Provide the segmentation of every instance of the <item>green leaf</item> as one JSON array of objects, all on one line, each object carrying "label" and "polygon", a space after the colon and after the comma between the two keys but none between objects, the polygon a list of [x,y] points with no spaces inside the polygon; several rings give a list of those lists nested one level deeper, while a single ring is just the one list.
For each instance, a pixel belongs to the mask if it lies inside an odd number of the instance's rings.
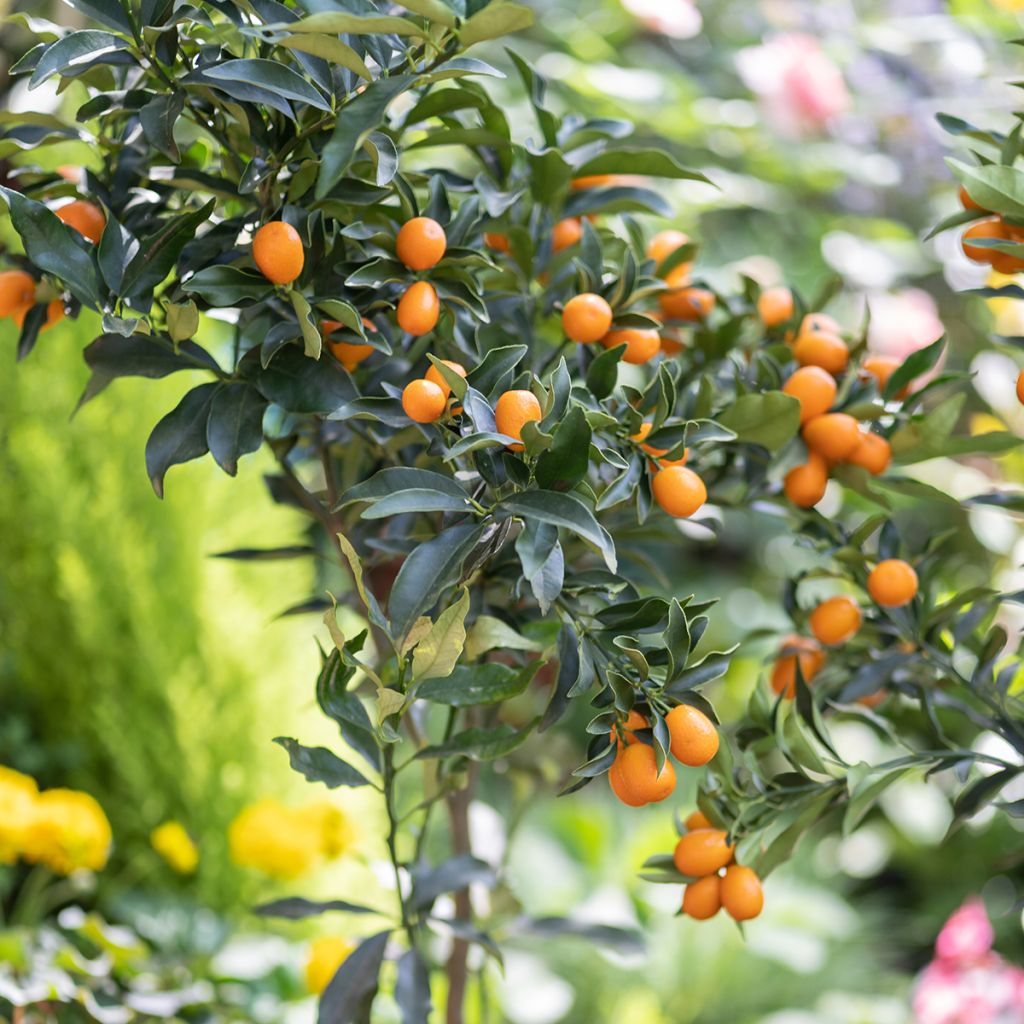
[{"label": "green leaf", "polygon": [[493,728],[475,728],[465,730],[445,742],[422,748],[416,755],[417,759],[428,759],[453,756],[461,756],[480,761],[492,760],[506,755],[521,745],[536,725],[536,719],[521,730],[509,724],[503,724]]},{"label": "green leaf", "polygon": [[356,35],[385,33],[403,36],[417,36],[426,37],[428,31],[414,22],[400,17],[388,16],[366,16],[337,12],[320,12],[290,24],[266,26],[270,29],[302,33],[324,33],[334,35],[349,34]]},{"label": "green leaf", "polygon": [[484,653],[495,649],[510,650],[536,651],[541,649],[541,644],[523,636],[502,620],[488,615],[479,615],[468,631],[465,643],[465,652],[467,660],[471,662],[478,660]]},{"label": "green leaf", "polygon": [[164,477],[170,467],[201,457],[208,451],[207,434],[207,422],[212,402],[219,385],[214,383],[208,383],[190,390],[176,407],[159,421],[147,440],[145,455],[147,471],[156,495],[162,499]]},{"label": "green leaf", "polygon": [[780,391],[770,391],[760,394],[750,394],[742,396],[717,417],[719,423],[736,434],[739,441],[757,444],[774,451],[780,448],[795,436],[799,428],[800,416],[800,405],[796,399]]},{"label": "green leaf", "polygon": [[322,348],[322,337],[311,307],[307,299],[299,291],[292,289],[289,293],[289,298],[296,315],[304,342],[304,354],[314,360],[319,359]]},{"label": "green leaf", "polygon": [[130,36],[132,29],[131,21],[119,0],[67,0],[69,6],[104,25]]},{"label": "green leaf", "polygon": [[321,782],[330,789],[341,787],[356,788],[369,785],[369,781],[356,769],[339,758],[324,747],[305,747],[292,738],[286,737],[275,737],[273,741],[281,746],[287,751],[292,769],[301,774],[310,782]]},{"label": "green leaf", "polygon": [[413,652],[412,675],[414,680],[442,679],[450,675],[462,653],[466,638],[465,618],[469,608],[469,590],[463,587],[458,600],[438,616],[429,633],[418,643]]},{"label": "green leaf", "polygon": [[848,776],[848,783],[850,798],[845,810],[842,823],[842,833],[845,837],[855,830],[885,790],[911,772],[918,769],[918,765],[909,765],[889,770],[879,774],[870,765],[860,764],[851,767]]},{"label": "green leaf", "polygon": [[145,137],[150,144],[176,164],[180,161],[180,151],[173,134],[174,125],[184,109],[185,92],[176,91],[172,93],[161,94],[140,108],[138,115]]},{"label": "green leaf", "polygon": [[187,293],[198,295],[213,306],[233,306],[246,299],[259,299],[264,298],[273,292],[273,286],[264,276],[229,265],[215,265],[198,271],[182,284],[182,289]]},{"label": "green leaf", "polygon": [[459,665],[445,678],[434,678],[417,689],[416,696],[429,701],[457,707],[463,707],[497,703],[517,696],[525,690],[536,670],[536,663],[527,670],[516,671],[508,666],[494,662],[473,665]]},{"label": "green leaf", "polygon": [[398,5],[431,21],[436,22],[449,28],[454,28],[457,23],[455,12],[442,0],[398,0]]},{"label": "green leaf", "polygon": [[500,37],[530,27],[534,21],[533,11],[521,4],[495,0],[481,10],[471,16],[464,24],[459,32],[459,39],[463,46],[467,48],[479,42]]},{"label": "green leaf", "polygon": [[885,399],[890,400],[895,398],[901,390],[915,379],[931,370],[940,360],[945,350],[946,340],[944,336],[933,343],[910,354],[898,368],[892,374],[885,389]]},{"label": "green leaf", "polygon": [[71,32],[47,47],[37,63],[29,82],[29,88],[34,89],[55,73],[63,73],[72,69],[77,65],[89,63],[107,54],[128,49],[128,41],[108,32],[91,29]]},{"label": "green leaf", "polygon": [[554,526],[567,528],[595,546],[601,553],[610,571],[616,572],[616,556],[612,539],[606,530],[599,524],[590,508],[580,499],[573,494],[548,491],[528,491],[509,496],[501,502],[501,507],[511,514],[527,520],[544,522]]},{"label": "green leaf", "polygon": [[428,1024],[432,1009],[429,972],[422,956],[417,949],[410,949],[405,952],[398,961],[394,991],[394,999],[401,1012],[403,1024]]},{"label": "green leaf", "polygon": [[596,399],[601,400],[609,396],[615,388],[618,378],[618,369],[622,356],[626,350],[626,345],[620,345],[602,352],[592,361],[586,372],[586,385]]},{"label": "green leaf", "polygon": [[576,177],[615,173],[710,182],[703,174],[684,168],[668,153],[661,149],[620,148],[607,150],[578,167],[575,172]]},{"label": "green leaf", "polygon": [[300,920],[330,912],[337,912],[358,914],[379,913],[371,908],[341,900],[313,901],[300,897],[287,897],[256,906],[252,909],[257,916],[282,918],[292,920]]},{"label": "green leaf", "polygon": [[411,626],[437,602],[446,587],[458,581],[464,561],[483,535],[484,527],[474,524],[459,524],[445,530],[434,538],[417,546],[405,560],[392,588],[389,603],[389,611],[395,638],[402,638]]},{"label": "green leaf", "polygon": [[268,402],[252,385],[241,383],[230,383],[218,390],[212,402],[207,423],[207,444],[214,459],[225,472],[233,477],[237,472],[238,459],[243,455],[256,451],[263,442],[262,421]]},{"label": "green leaf", "polygon": [[380,973],[390,933],[385,931],[362,941],[355,951],[344,960],[320,998],[317,1020],[317,1024],[360,1024],[370,1020],[371,1008],[378,989]]},{"label": "green leaf", "polygon": [[334,511],[358,501],[376,502],[403,491],[415,489],[435,492],[459,500],[466,500],[468,495],[458,482],[451,477],[433,471],[407,467],[391,467],[379,471],[368,479],[348,489],[334,507]]},{"label": "green leaf", "polygon": [[366,587],[362,563],[357,552],[348,539],[339,532],[336,537],[340,548],[349,566],[357,592],[368,613],[370,621],[391,638],[392,635],[388,622],[381,611],[376,598]]},{"label": "green leaf", "polygon": [[468,854],[459,854],[430,869],[417,871],[414,875],[413,890],[410,898],[412,906],[418,910],[426,910],[432,906],[437,897],[445,893],[460,891],[472,884],[481,885],[490,888],[496,884],[495,870],[485,862]]},{"label": "green leaf", "polygon": [[95,265],[84,241],[77,231],[67,226],[43,204],[27,198],[17,191],[0,186],[0,191],[8,203],[14,228],[20,236],[29,260],[40,270],[58,277],[84,305],[97,310],[101,305],[102,289]]},{"label": "green leaf", "polygon": [[[347,171],[355,155],[372,132],[381,124],[388,106],[398,95],[412,86],[416,80],[411,76],[399,75],[374,81],[342,108],[338,116],[333,133],[323,149],[321,166],[315,193],[317,199],[324,199]],[[292,28],[302,24],[298,21]],[[330,14],[322,17],[336,17]]]},{"label": "green leaf", "polygon": [[232,83],[247,83],[267,90],[282,98],[311,106],[324,111],[330,111],[331,107],[318,90],[295,71],[279,62],[258,58],[229,59],[221,64],[203,66],[203,72],[206,78],[215,80],[230,95]]},{"label": "green leaf", "polygon": [[1024,217],[1024,173],[1012,167],[996,164],[972,167],[947,157],[946,162],[956,177],[965,187],[972,199],[985,209],[1016,217]]},{"label": "green leaf", "polygon": [[259,370],[254,376],[254,383],[269,400],[294,413],[332,413],[356,396],[351,380],[335,359],[312,360],[290,344],[281,349],[268,366]]},{"label": "green leaf", "polygon": [[569,490],[585,477],[589,464],[590,445],[592,432],[582,408],[575,404],[561,420],[554,432],[552,444],[538,459],[535,471],[536,481],[543,489]]},{"label": "green leaf", "polygon": [[367,81],[372,81],[372,76],[364,61],[353,48],[332,35],[308,34],[297,34],[281,40],[280,44],[290,49],[309,54],[345,68]]}]

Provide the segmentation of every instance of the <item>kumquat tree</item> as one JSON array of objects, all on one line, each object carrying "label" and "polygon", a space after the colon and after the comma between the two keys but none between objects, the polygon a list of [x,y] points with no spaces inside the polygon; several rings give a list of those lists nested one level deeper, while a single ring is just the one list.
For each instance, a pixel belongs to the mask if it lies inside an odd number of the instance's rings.
[{"label": "kumquat tree", "polygon": [[[255,908],[266,919],[347,915],[359,937],[317,974],[319,1022],[501,1020],[487,996],[507,941],[564,936],[631,952],[644,939],[634,928],[524,912],[508,877],[474,847],[471,808],[482,800],[512,825],[541,796],[572,802],[603,786],[638,822],[656,814],[675,822],[676,842],[642,866],[642,879],[674,888],[684,918],[755,920],[767,903],[761,883],[809,842],[855,834],[899,781],[927,779],[954,799],[953,833],[976,814],[1023,815],[1024,715],[1016,594],[992,585],[996,551],[962,545],[964,524],[976,509],[1013,519],[1024,499],[994,480],[957,496],[918,467],[937,459],[989,461],[1020,451],[1019,435],[989,423],[967,359],[944,337],[899,359],[869,351],[870,317],[842,318],[841,280],[812,291],[714,267],[674,201],[681,187],[728,188],[710,164],[694,170],[675,144],[618,118],[592,116],[501,37],[530,28],[532,11],[506,0],[296,0],[70,0],[76,27],[23,18],[35,41],[10,70],[20,89],[58,88],[57,113],[4,112],[2,197],[10,217],[0,296],[26,376],[65,318],[94,327],[83,353],[90,375],[81,399],[114,416],[131,387],[119,378],[189,378],[177,406],[152,411],[144,468],[158,498],[208,455],[230,477],[258,450],[274,461],[264,478],[271,502],[306,518],[306,543],[284,542],[247,506],[251,546],[217,553],[228,560],[313,566],[315,592],[291,614],[314,616],[321,670],[293,700],[314,699],[338,735],[329,747],[284,734],[273,742],[317,792],[364,789],[381,808],[391,901],[383,905],[352,891],[289,891]],[[936,230],[963,231],[963,252],[1005,276],[1024,270],[1024,180],[1020,120],[1007,135],[945,118],[963,153],[950,162],[964,208]],[[723,523],[783,522],[804,554],[777,599],[788,626],[724,635],[700,574],[715,563]],[[112,837],[101,811],[65,794],[44,829],[35,784],[14,772],[0,792],[0,814],[24,827],[0,826],[0,859],[48,865],[58,874],[103,865]],[[328,847],[329,815],[272,824],[292,844],[277,864],[279,878]],[[26,984],[0,989],[13,1020],[61,1020],[75,996]],[[749,647],[772,650],[749,697],[717,706],[720,681]],[[195,849],[173,824],[152,840],[168,861],[194,871]],[[85,169],[50,170],[42,155],[71,140],[93,152]],[[852,722],[878,741],[879,758],[852,756],[833,732]],[[1021,337],[997,336],[984,346],[1020,361]],[[1024,299],[1011,280],[981,289],[986,299]],[[1024,374],[1004,385],[1024,402]],[[179,1008],[159,1016],[212,1021]],[[690,548],[689,575],[674,568]]]}]

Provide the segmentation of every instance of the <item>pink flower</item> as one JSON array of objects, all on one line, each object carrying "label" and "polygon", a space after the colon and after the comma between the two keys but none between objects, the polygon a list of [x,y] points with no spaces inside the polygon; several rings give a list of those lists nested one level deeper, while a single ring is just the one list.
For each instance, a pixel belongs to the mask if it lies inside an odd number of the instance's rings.
[{"label": "pink flower", "polygon": [[828,121],[850,107],[850,96],[839,68],[823,50],[817,40],[809,35],[793,33],[775,36],[759,46],[743,49],[736,55],[738,70],[745,83],[762,101],[766,115],[781,132],[794,136],[820,131]]},{"label": "pink flower", "polygon": [[981,961],[991,949],[994,939],[994,933],[983,904],[976,898],[964,903],[948,920],[940,932],[936,942],[936,955],[940,960],[953,961],[961,965],[969,965],[973,962]]},{"label": "pink flower", "polygon": [[702,17],[696,6],[695,0],[622,0],[623,7],[637,18],[649,31],[676,38],[689,38],[696,35],[702,29]]},{"label": "pink flower", "polygon": [[902,361],[913,352],[931,344],[944,334],[944,327],[938,316],[935,301],[928,293],[920,289],[906,289],[900,292],[872,295],[869,300],[871,315],[868,333],[868,347],[873,353],[895,357]]}]

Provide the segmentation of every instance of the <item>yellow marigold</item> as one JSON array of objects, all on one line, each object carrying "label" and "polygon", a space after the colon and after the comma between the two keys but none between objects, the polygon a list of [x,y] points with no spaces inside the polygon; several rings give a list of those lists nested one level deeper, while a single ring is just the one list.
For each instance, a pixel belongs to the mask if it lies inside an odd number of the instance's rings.
[{"label": "yellow marigold", "polygon": [[228,834],[231,857],[239,866],[255,868],[277,878],[294,879],[308,872],[320,857],[323,840],[320,823],[315,816],[305,815],[271,799],[264,799],[243,809],[230,825]]},{"label": "yellow marigold", "polygon": [[32,821],[38,788],[34,779],[7,767],[0,765],[0,864],[13,863],[23,851],[27,832]]},{"label": "yellow marigold", "polygon": [[179,822],[171,820],[163,823],[153,830],[150,837],[152,846],[173,870],[181,874],[191,874],[196,870],[199,859],[198,849],[186,830]]},{"label": "yellow marigold", "polygon": [[305,978],[307,986],[312,993],[321,994],[330,982],[340,966],[353,951],[354,946],[343,938],[331,936],[317,937],[311,942],[305,969]]},{"label": "yellow marigold", "polygon": [[352,846],[355,836],[352,822],[342,810],[326,800],[308,804],[302,812],[318,824],[321,836],[321,851],[324,857],[331,859],[338,857]]},{"label": "yellow marigold", "polygon": [[25,838],[24,855],[26,860],[45,865],[57,873],[66,874],[83,867],[97,872],[106,865],[109,855],[112,837],[109,823],[102,809],[95,799],[87,793],[65,789],[52,789],[40,793],[34,802],[34,811]]}]

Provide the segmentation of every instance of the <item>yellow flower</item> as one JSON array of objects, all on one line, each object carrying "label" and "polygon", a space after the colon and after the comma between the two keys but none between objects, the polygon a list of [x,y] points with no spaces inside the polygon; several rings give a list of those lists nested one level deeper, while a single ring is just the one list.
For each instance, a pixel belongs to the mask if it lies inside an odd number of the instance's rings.
[{"label": "yellow flower", "polygon": [[232,858],[239,866],[255,868],[277,878],[294,879],[308,872],[320,857],[323,842],[320,823],[316,818],[291,809],[275,800],[265,799],[243,809],[229,827],[228,838]]},{"label": "yellow flower", "polygon": [[38,791],[35,780],[12,769],[0,765],[0,864],[13,863],[23,851],[26,835],[33,818],[35,802]]},{"label": "yellow flower", "polygon": [[311,942],[305,969],[305,980],[310,991],[319,995],[324,991],[338,969],[355,947],[343,938],[331,936],[317,937]]},{"label": "yellow flower", "polygon": [[86,868],[97,872],[107,864],[112,837],[109,823],[100,805],[87,793],[65,789],[52,789],[39,794],[34,803],[34,812],[25,837],[24,855],[26,860],[43,864],[58,874],[68,874],[77,869]]},{"label": "yellow flower", "polygon": [[993,6],[1004,10],[1013,11],[1024,11],[1024,0],[991,0]]},{"label": "yellow flower", "polygon": [[355,837],[351,821],[342,810],[326,800],[307,805],[303,812],[312,820],[317,822],[321,836],[321,853],[328,859],[333,859],[338,857],[353,845]]},{"label": "yellow flower", "polygon": [[180,822],[171,820],[163,823],[153,830],[150,837],[152,846],[173,870],[181,874],[191,874],[196,870],[199,859],[198,848]]}]

